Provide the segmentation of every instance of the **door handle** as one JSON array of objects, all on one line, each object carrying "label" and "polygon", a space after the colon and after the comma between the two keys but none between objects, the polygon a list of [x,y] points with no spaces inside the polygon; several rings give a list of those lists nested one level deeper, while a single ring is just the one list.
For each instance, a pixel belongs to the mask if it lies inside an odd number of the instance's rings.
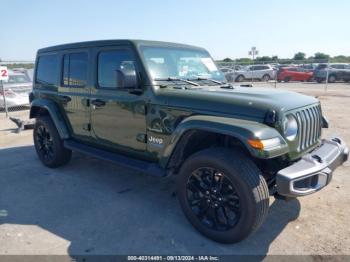
[{"label": "door handle", "polygon": [[59,100],[60,99],[64,104],[66,104],[72,100],[71,97],[67,96],[60,96]]},{"label": "door handle", "polygon": [[91,104],[97,107],[102,107],[106,105],[106,101],[100,99],[96,99],[94,100],[93,101],[92,99]]}]

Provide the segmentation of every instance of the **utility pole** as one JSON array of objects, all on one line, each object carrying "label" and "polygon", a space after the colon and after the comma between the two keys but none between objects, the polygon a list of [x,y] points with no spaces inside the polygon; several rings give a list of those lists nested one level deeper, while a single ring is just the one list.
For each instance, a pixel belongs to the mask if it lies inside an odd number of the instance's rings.
[{"label": "utility pole", "polygon": [[[251,56],[252,56],[253,65],[254,65],[254,61],[257,54],[258,56],[259,52],[256,48],[257,47],[251,47],[251,50],[247,53]],[[251,81],[253,84],[253,72],[251,69]]]}]

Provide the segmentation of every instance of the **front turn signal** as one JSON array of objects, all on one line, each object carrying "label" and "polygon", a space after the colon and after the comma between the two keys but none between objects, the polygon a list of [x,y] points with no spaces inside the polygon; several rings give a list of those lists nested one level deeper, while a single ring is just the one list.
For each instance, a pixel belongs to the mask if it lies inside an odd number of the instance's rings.
[{"label": "front turn signal", "polygon": [[261,140],[256,139],[256,140],[249,139],[248,142],[251,147],[257,149],[261,150],[264,149],[264,145]]}]

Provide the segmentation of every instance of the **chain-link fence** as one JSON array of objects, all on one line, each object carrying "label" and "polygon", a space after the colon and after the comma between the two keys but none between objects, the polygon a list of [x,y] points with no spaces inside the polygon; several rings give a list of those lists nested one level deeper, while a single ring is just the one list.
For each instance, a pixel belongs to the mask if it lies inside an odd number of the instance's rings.
[{"label": "chain-link fence", "polygon": [[28,118],[29,100],[29,95],[32,90],[33,72],[34,62],[30,61],[2,61],[0,65],[8,67],[8,73],[9,77],[8,81],[4,82],[0,82],[0,117],[2,118],[6,117],[23,118]]}]

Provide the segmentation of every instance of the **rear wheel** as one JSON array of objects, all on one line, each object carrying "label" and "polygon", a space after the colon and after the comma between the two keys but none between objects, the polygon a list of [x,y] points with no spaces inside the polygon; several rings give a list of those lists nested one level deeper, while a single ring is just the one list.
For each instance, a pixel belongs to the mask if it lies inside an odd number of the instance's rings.
[{"label": "rear wheel", "polygon": [[70,161],[72,152],[63,146],[63,140],[61,140],[57,130],[55,126],[50,117],[46,116],[43,116],[36,119],[35,128],[34,126],[33,136],[35,148],[39,158],[44,165],[52,168],[62,166]]},{"label": "rear wheel", "polygon": [[239,75],[236,79],[236,82],[241,82],[245,80],[245,77],[243,75]]},{"label": "rear wheel", "polygon": [[259,228],[265,219],[269,206],[269,193],[265,180],[256,166],[249,158],[238,152],[223,148],[212,148],[203,150],[193,155],[185,161],[180,171],[177,183],[177,188],[179,201],[184,213],[192,225],[202,234],[215,241],[226,243],[232,243],[240,241]]},{"label": "rear wheel", "polygon": [[328,82],[330,83],[334,83],[336,81],[336,77],[334,75],[330,75],[328,78]]},{"label": "rear wheel", "polygon": [[284,80],[284,82],[289,82],[291,79],[291,77],[285,77]]}]

